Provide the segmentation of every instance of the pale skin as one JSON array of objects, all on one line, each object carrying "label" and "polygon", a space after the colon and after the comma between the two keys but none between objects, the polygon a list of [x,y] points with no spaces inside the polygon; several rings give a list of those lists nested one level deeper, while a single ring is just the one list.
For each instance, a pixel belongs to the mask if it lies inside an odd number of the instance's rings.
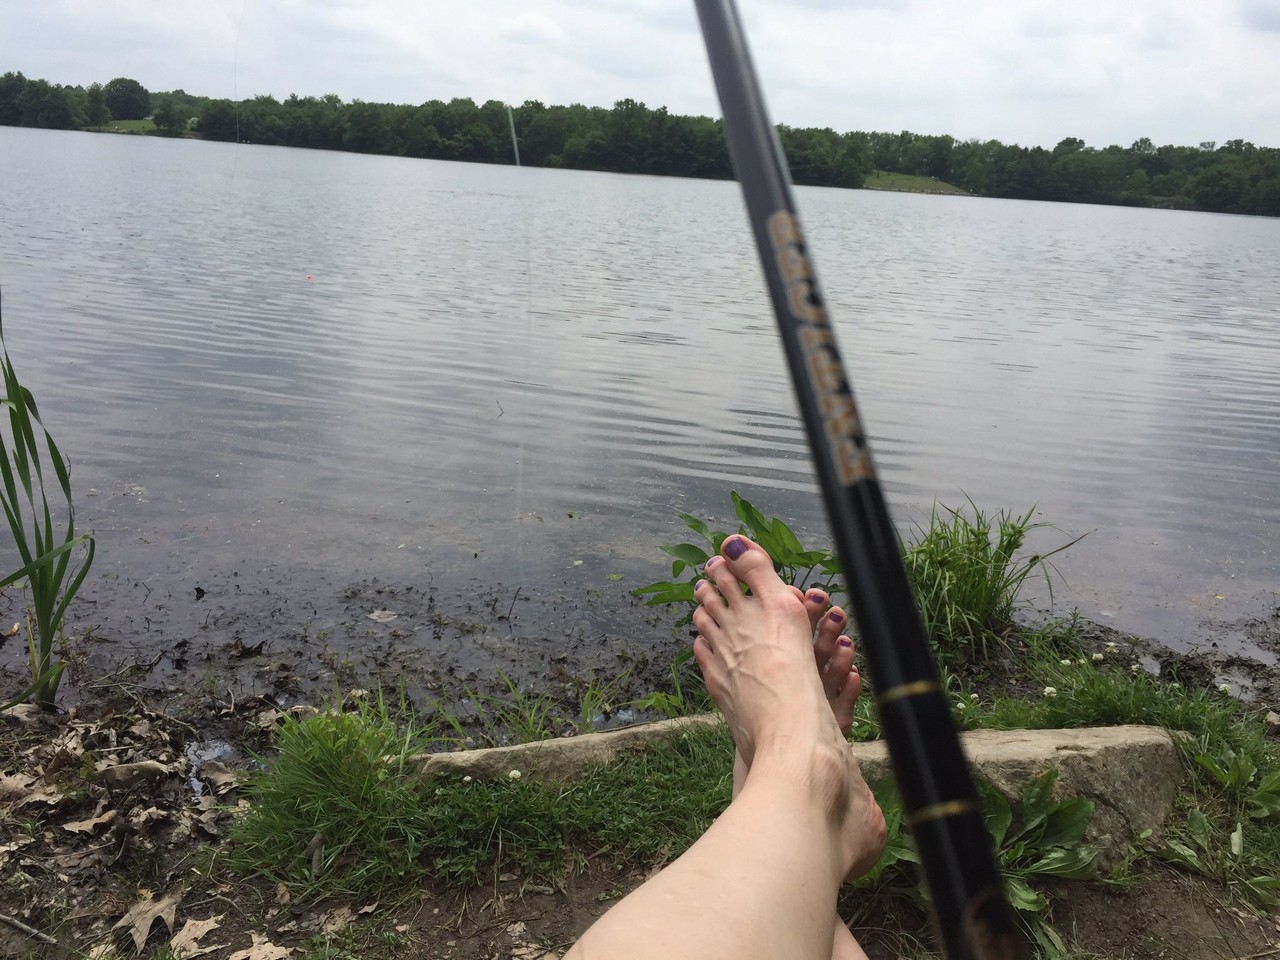
[{"label": "pale skin", "polygon": [[[854,761],[836,715],[857,700],[856,675],[833,623],[823,627],[818,597],[808,598],[779,580],[765,551],[744,537],[733,536],[706,567],[707,584],[699,587],[694,652],[709,691],[733,733],[743,776],[728,809],[682,856],[619,902],[584,934],[565,959],[605,957],[611,960],[707,960],[775,957],[802,960],[852,959],[862,954],[842,923],[833,922],[839,885],[868,871],[883,852],[885,821]],[[822,663],[827,643],[835,645]]]}]

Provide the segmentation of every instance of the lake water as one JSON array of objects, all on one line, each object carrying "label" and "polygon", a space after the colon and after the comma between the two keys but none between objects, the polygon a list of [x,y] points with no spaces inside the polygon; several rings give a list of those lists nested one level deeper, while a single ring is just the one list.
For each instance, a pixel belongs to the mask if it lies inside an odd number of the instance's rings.
[{"label": "lake water", "polygon": [[[665,575],[658,544],[682,537],[676,509],[729,521],[731,488],[821,540],[821,509],[735,184],[445,163],[252,146],[0,128],[0,278],[9,351],[72,465],[81,523],[99,534],[99,559],[77,622],[96,625],[117,658],[222,643],[300,642],[385,604],[407,615],[361,655],[441,662],[483,648],[476,670],[594,645],[612,657],[671,643],[670,630],[628,599],[629,590]],[[893,512],[902,525],[926,517],[934,501],[1037,511],[1061,530],[1041,532],[1036,550],[1088,532],[1060,561],[1059,607],[1184,648],[1243,633],[1244,621],[1280,604],[1280,221],[1219,215],[807,188],[797,195]]]}]

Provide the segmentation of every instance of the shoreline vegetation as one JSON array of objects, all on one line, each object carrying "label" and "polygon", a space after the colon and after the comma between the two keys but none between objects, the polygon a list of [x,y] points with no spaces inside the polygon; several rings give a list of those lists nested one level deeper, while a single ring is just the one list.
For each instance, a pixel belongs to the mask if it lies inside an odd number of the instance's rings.
[{"label": "shoreline vegetation", "polygon": [[[847,132],[780,125],[778,129],[796,184],[850,188],[865,188],[1272,216],[1280,216],[1280,149],[1234,139],[1220,145],[1208,140],[1195,146],[1157,145],[1144,136],[1128,146],[1093,147],[1069,136],[1050,149],[909,132]],[[0,125],[137,133],[455,161],[506,164],[513,162],[507,103],[491,100],[479,105],[467,97],[413,105],[344,101],[335,95],[249,98],[236,102],[193,95],[181,90],[153,94],[129,77],[83,87],[62,86],[11,71],[0,75]],[[610,108],[528,102],[510,108],[523,165],[713,179],[730,179],[732,171],[719,120],[681,115],[625,98]]]},{"label": "shoreline vegetation", "polygon": [[[99,689],[94,700],[62,715],[27,704],[0,712],[0,811],[9,827],[0,841],[0,915],[34,956],[172,960],[207,954],[215,960],[345,960],[440,956],[469,960],[498,956],[557,957],[595,916],[692,843],[729,800],[732,747],[721,725],[641,748],[566,783],[545,782],[514,767],[490,779],[448,772],[423,778],[412,761],[416,755],[590,733],[625,711],[638,718],[697,716],[712,709],[689,656],[682,652],[659,688],[636,692],[626,673],[549,691],[506,680],[492,692],[471,688],[462,702],[412,701],[391,677],[351,677],[367,686],[312,704],[251,703],[173,713],[146,702],[124,681]],[[983,789],[983,803],[1010,894],[1037,957],[1152,958],[1268,955],[1280,926],[1280,719],[1235,698],[1204,660],[1177,656],[1072,617],[1028,624],[1021,588],[1032,578],[1051,580],[1053,554],[1074,546],[1027,513],[985,513],[970,502],[960,509],[937,508],[928,522],[904,536],[902,549],[956,722],[963,729],[1049,729],[1146,724],[1171,732],[1180,757],[1184,784],[1165,832],[1124,838],[1122,857],[1104,867],[1083,839],[1094,811],[1090,798],[1055,796],[1053,766],[1027,781],[1018,799]],[[733,528],[681,513],[690,541],[664,545],[670,578],[634,590],[679,631],[704,561],[735,531],[767,548],[782,576],[802,587],[823,587],[839,599],[839,561],[827,550],[806,548],[784,522],[732,492]],[[882,863],[841,898],[844,913],[874,960],[933,955],[909,836],[891,778],[875,785],[890,831]],[[878,739],[872,690],[859,700],[851,739]],[[1176,932],[1156,922],[1165,915],[1179,918]],[[1200,920],[1188,918],[1187,903],[1202,904]],[[1280,642],[1280,609],[1269,627]]]}]

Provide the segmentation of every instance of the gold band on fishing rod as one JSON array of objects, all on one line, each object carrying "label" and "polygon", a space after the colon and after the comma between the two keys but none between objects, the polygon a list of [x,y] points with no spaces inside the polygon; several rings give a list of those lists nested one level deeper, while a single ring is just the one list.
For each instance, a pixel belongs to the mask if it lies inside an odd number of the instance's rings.
[{"label": "gold band on fishing rod", "polygon": [[939,682],[932,680],[918,680],[891,688],[876,695],[876,703],[882,706],[893,701],[907,697],[929,694],[941,694],[942,690]]},{"label": "gold band on fishing rod", "polygon": [[976,814],[980,812],[977,802],[972,800],[954,800],[925,807],[908,815],[907,819],[909,824],[914,827],[926,822],[957,816]]}]

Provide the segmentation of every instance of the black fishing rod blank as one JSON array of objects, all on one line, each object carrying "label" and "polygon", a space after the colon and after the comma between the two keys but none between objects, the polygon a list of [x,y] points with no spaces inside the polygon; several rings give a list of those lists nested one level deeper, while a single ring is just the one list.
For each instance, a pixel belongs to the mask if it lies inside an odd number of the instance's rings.
[{"label": "black fishing rod blank", "polygon": [[731,157],[742,189],[828,514],[876,692],[876,700],[908,823],[916,840],[940,938],[948,958],[1013,958],[1025,955],[1025,944],[1015,929],[974,788],[899,553],[899,542],[886,506],[791,195],[790,179],[780,142],[768,118],[734,0],[695,0],[723,113]]}]

